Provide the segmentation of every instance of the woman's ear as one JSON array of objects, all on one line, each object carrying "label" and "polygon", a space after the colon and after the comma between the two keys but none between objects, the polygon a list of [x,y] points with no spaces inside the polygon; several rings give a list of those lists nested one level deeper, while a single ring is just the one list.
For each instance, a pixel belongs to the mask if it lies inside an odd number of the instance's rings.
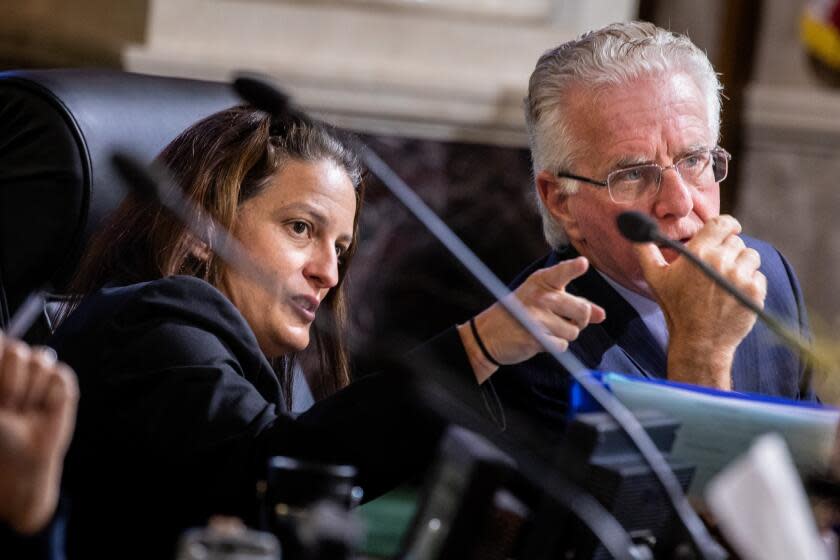
[{"label": "woman's ear", "polygon": [[579,230],[575,216],[570,210],[569,203],[571,197],[560,184],[559,179],[552,173],[547,170],[543,170],[536,176],[535,181],[538,194],[543,204],[554,220],[562,226],[570,240],[576,239]]},{"label": "woman's ear", "polygon": [[203,241],[197,238],[193,234],[188,234],[187,241],[186,241],[189,247],[189,251],[191,255],[198,260],[205,263],[210,260],[211,252],[210,247]]}]

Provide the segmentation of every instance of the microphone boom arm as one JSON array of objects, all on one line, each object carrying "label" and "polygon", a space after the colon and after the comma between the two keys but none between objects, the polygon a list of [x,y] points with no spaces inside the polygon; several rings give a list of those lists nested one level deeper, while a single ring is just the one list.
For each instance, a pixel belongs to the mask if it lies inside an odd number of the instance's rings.
[{"label": "microphone boom arm", "polygon": [[698,552],[704,558],[720,558],[723,551],[712,538],[701,521],[688,502],[675,475],[650,437],[630,410],[602,386],[587,375],[588,370],[573,354],[563,351],[545,335],[521,303],[514,297],[507,297],[512,293],[463,242],[382,159],[366,146],[354,141],[354,147],[370,171],[379,178],[388,189],[450,252],[540,344],[604,409],[622,428],[651,468],[669,499],[676,514],[685,528]]}]

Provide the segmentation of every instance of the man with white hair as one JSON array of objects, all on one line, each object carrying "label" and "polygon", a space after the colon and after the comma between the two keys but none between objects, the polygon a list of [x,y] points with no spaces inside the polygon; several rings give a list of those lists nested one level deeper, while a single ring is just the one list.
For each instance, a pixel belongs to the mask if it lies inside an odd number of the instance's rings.
[{"label": "man with white hair", "polygon": [[[721,85],[707,57],[688,38],[642,22],[616,24],[585,34],[542,55],[530,79],[526,108],[538,203],[551,253],[524,272],[520,278],[579,255],[588,258],[590,269],[567,284],[564,290],[604,308],[607,320],[585,327],[568,347],[590,368],[698,384],[716,388],[799,398],[799,385],[807,366],[748,311],[672,250],[651,244],[635,245],[623,238],[616,226],[616,216],[630,209],[648,214],[668,237],[680,240],[754,300],[802,334],[807,335],[807,320],[799,285],[788,262],[769,244],[741,235],[741,225],[731,216],[720,215],[720,184],[726,177],[731,156],[718,145]],[[501,398],[514,406],[537,412],[549,422],[564,422],[569,378],[545,353],[521,364],[504,368],[493,379]],[[492,358],[494,341],[504,336],[492,323],[482,325],[480,314],[475,322]]]}]

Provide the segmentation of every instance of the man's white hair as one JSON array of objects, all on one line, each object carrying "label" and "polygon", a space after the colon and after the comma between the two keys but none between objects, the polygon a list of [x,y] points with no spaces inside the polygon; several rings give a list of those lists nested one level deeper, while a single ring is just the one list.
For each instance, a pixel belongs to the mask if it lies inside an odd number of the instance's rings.
[{"label": "man's white hair", "polygon": [[[535,177],[542,169],[555,173],[571,169],[576,158],[581,156],[581,148],[571,135],[567,96],[573,87],[582,85],[594,89],[627,84],[641,77],[683,72],[692,78],[706,99],[710,131],[717,140],[720,127],[721,85],[708,57],[686,36],[668,31],[646,22],[615,23],[599,30],[589,32],[542,54],[530,78],[528,95],[525,101],[526,119]],[[545,238],[553,249],[561,247],[568,242],[562,225],[553,218],[537,193],[537,203],[542,219]],[[578,187],[576,182],[560,179],[560,185],[569,193],[574,193]]]}]

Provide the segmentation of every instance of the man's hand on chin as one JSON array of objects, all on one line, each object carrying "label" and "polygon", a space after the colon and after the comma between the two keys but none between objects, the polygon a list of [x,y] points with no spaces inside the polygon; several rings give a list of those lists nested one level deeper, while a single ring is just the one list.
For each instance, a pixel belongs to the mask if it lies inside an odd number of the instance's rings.
[{"label": "man's hand on chin", "polygon": [[[737,346],[750,331],[756,320],[755,314],[745,308],[708,278],[688,260],[680,257],[669,264],[654,243],[634,245],[647,283],[664,313],[669,332],[668,365],[668,379],[725,389],[731,389],[731,366]],[[732,216],[722,215],[709,220],[687,244],[689,249],[763,308],[767,285],[766,277],[759,271],[760,255],[754,250],[746,247],[739,236],[742,227]]]}]

